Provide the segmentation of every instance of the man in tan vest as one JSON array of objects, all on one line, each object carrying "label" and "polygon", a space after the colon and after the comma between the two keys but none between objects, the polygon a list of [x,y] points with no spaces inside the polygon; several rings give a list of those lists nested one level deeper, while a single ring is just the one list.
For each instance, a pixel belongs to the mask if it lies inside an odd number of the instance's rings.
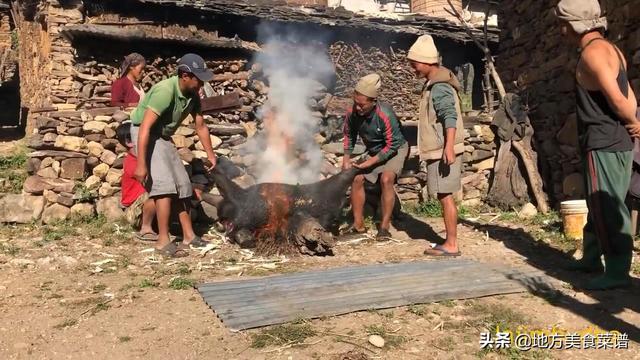
[{"label": "man in tan vest", "polygon": [[428,248],[424,253],[431,256],[460,256],[457,241],[457,210],[453,195],[461,189],[461,155],[464,151],[464,130],[458,93],[461,87],[455,75],[448,69],[439,65],[439,54],[431,36],[424,35],[419,37],[410,49],[407,57],[418,76],[426,79],[422,92],[419,108],[418,143],[420,159],[427,162],[427,185],[429,194],[437,197],[442,206],[446,233],[446,240],[443,244]]}]

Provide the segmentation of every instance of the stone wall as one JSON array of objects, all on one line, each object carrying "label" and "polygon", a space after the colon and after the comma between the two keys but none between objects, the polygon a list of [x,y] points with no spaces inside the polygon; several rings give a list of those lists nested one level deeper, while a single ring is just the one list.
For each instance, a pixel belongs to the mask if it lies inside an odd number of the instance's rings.
[{"label": "stone wall", "polygon": [[[576,46],[565,42],[561,36],[557,21],[552,11],[558,0],[505,0],[500,3],[499,17],[501,30],[500,51],[498,55],[497,67],[504,83],[508,85],[516,80],[523,91],[523,98],[528,99],[531,112],[530,116],[536,133],[535,140],[545,183],[545,190],[555,202],[582,197],[584,192],[580,158],[577,147],[577,131],[574,93],[575,89],[574,70],[577,59]],[[601,4],[609,22],[609,38],[620,47],[628,61],[631,83],[637,95],[640,90],[640,31],[638,25],[640,17],[640,8],[637,1],[627,0],[601,0]]]}]

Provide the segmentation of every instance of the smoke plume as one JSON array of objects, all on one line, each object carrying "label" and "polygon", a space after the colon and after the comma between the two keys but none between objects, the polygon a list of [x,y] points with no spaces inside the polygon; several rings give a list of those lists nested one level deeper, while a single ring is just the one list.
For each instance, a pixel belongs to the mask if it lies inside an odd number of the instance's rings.
[{"label": "smoke plume", "polygon": [[264,126],[261,136],[253,137],[246,148],[257,157],[257,168],[258,182],[277,182],[293,184],[318,181],[323,160],[323,156],[319,145],[313,140],[318,126],[318,118],[314,117],[308,103],[310,98],[323,91],[321,83],[328,83],[334,73],[334,68],[324,46],[314,46],[308,37],[304,38],[293,31],[288,31],[286,35],[278,34],[266,24],[258,27],[259,37],[262,41],[264,50],[254,58],[255,62],[261,64],[269,86],[268,100],[264,105],[258,115],[263,121]]}]

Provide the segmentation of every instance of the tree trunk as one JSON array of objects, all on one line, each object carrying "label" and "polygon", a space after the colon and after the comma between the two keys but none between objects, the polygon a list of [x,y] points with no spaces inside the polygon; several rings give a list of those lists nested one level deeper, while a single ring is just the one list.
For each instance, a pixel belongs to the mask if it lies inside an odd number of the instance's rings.
[{"label": "tree trunk", "polygon": [[490,188],[486,199],[487,203],[506,211],[510,211],[514,208],[524,205],[529,200],[526,181],[521,174],[520,168],[522,167],[518,158],[512,151],[512,141],[506,141],[500,145],[495,163],[494,173],[490,183]]}]

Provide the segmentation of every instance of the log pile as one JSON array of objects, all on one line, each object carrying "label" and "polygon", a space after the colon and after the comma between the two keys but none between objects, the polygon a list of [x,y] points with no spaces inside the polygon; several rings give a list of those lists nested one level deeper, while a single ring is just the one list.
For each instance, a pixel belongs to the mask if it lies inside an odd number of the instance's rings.
[{"label": "log pile", "polygon": [[465,135],[465,152],[463,155],[463,164],[464,164],[462,177],[463,195],[464,199],[463,204],[469,206],[476,206],[481,204],[488,191],[488,180],[494,167],[496,150],[495,140],[495,136],[489,125],[481,123],[467,127]]},{"label": "log pile", "polygon": [[336,82],[335,95],[350,97],[354,86],[361,77],[370,73],[377,73],[381,76],[383,85],[381,89],[380,99],[392,105],[397,114],[401,117],[415,117],[420,96],[420,87],[422,82],[417,79],[406,58],[407,52],[401,49],[395,49],[391,46],[387,49],[381,49],[374,47],[362,48],[356,44],[349,44],[342,42],[336,42],[330,46],[330,54],[336,69]]}]

